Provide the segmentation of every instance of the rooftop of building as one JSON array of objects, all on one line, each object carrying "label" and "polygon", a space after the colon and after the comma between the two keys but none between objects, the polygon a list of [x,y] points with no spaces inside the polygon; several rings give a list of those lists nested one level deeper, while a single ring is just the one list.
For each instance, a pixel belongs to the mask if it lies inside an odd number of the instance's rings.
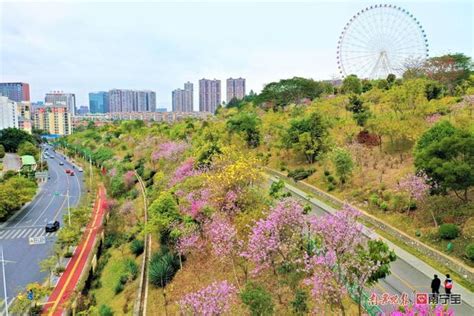
[{"label": "rooftop of building", "polygon": [[22,165],[35,165],[36,163],[36,161],[34,157],[30,155],[25,155],[21,156]]}]

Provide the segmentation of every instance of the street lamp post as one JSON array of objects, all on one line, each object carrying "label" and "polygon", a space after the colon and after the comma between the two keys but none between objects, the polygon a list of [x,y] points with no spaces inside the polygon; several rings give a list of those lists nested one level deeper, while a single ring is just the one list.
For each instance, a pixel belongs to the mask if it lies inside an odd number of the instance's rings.
[{"label": "street lamp post", "polygon": [[66,195],[62,195],[57,192],[54,194],[57,196],[65,197],[67,198],[67,202],[68,220],[69,226],[71,226],[71,222],[70,205],[70,198],[73,197],[78,197],[76,196],[70,196],[69,193],[69,189],[67,189]]},{"label": "street lamp post", "polygon": [[68,221],[70,227],[71,225],[71,221],[70,206],[70,202],[69,189],[68,189],[66,195],[67,199],[67,203],[68,217]]}]

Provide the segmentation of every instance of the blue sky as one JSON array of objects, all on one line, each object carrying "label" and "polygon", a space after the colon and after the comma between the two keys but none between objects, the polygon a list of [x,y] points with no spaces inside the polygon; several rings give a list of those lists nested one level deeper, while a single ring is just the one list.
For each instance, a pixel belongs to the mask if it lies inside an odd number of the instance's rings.
[{"label": "blue sky", "polygon": [[[114,88],[151,89],[157,92],[158,107],[171,107],[171,90],[179,88],[188,80],[195,84],[195,108],[197,108],[197,81],[204,77],[224,80],[229,77],[243,77],[247,79],[247,90],[260,91],[265,83],[294,76],[302,76],[317,79],[330,79],[337,75],[336,48],[338,37],[348,19],[361,9],[371,4],[384,3],[379,1],[305,1],[299,2],[265,1],[151,2],[136,3],[119,1],[89,2],[76,0],[44,2],[8,1],[0,0],[0,81],[29,81],[33,100],[42,100],[47,91],[60,90],[76,93],[78,105],[88,105],[87,92]],[[406,8],[422,23],[429,40],[431,56],[460,51],[473,57],[473,5],[471,1],[403,1],[389,2]]]}]

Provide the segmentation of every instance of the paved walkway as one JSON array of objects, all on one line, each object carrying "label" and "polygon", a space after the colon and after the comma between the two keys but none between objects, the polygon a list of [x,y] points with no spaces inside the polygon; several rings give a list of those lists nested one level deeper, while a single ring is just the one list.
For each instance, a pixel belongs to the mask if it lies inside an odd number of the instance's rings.
[{"label": "paved walkway", "polygon": [[74,292],[78,282],[84,269],[87,264],[88,259],[93,247],[98,234],[102,228],[102,222],[105,214],[106,204],[106,196],[105,189],[101,186],[99,189],[98,197],[95,203],[93,217],[87,226],[82,239],[80,243],[76,249],[72,258],[69,262],[64,273],[63,274],[44,307],[42,315],[52,315],[59,316],[63,314],[64,308]]},{"label": "paved walkway", "polygon": [[3,162],[3,172],[10,170],[18,171],[20,169],[21,165],[20,157],[17,154],[13,153],[6,153],[4,158],[3,159],[2,164]]}]

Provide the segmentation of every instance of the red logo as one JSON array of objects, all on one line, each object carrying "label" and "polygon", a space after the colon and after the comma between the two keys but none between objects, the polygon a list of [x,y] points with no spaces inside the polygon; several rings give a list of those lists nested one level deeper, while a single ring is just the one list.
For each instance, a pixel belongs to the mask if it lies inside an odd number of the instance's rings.
[{"label": "red logo", "polygon": [[428,303],[428,294],[426,293],[416,293],[416,304],[421,305],[429,304]]}]

